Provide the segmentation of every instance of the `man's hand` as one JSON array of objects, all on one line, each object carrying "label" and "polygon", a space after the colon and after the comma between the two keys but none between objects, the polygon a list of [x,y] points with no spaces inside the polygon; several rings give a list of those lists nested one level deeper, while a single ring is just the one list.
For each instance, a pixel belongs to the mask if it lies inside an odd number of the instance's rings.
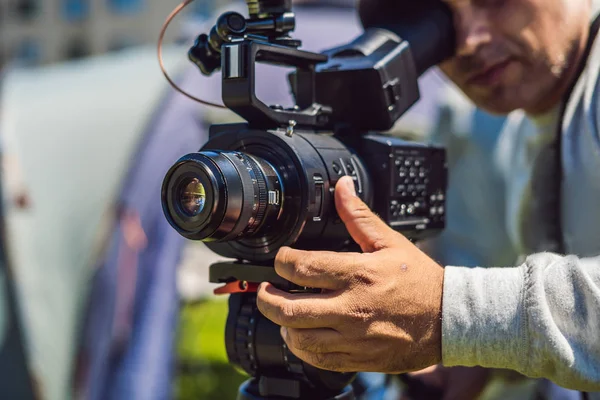
[{"label": "man's hand", "polygon": [[439,363],[441,359],[441,313],[443,269],[402,235],[393,230],[374,214],[355,194],[352,179],[344,177],[336,184],[335,199],[337,211],[354,240],[360,245],[363,253],[339,253],[323,251],[301,251],[285,247],[280,250],[275,261],[275,270],[282,277],[301,286],[324,289],[318,294],[308,293],[292,294],[279,290],[269,283],[262,283],[258,291],[257,304],[260,311],[273,322],[282,326],[281,333],[289,349],[302,360],[319,368],[343,372],[367,371],[393,373],[418,370]]}]

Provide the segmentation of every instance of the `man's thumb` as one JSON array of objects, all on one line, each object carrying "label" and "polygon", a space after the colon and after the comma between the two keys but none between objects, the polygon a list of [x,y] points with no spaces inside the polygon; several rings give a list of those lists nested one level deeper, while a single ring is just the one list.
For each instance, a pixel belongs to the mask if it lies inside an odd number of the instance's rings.
[{"label": "man's thumb", "polygon": [[356,194],[353,179],[348,176],[343,176],[337,183],[335,189],[335,203],[338,214],[352,237],[361,248],[363,252],[370,253],[392,246],[398,239],[397,234],[369,209],[369,208]]}]

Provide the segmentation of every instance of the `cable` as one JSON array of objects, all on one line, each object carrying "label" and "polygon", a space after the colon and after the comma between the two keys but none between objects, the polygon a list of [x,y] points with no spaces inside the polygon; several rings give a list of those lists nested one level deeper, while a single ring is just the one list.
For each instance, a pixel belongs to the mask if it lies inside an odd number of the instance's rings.
[{"label": "cable", "polygon": [[165,34],[168,26],[175,16],[179,14],[186,6],[190,4],[194,0],[185,0],[180,4],[170,13],[162,27],[160,33],[157,46],[158,58],[160,67],[163,74],[172,87],[179,92],[189,98],[193,100],[202,104],[219,108],[227,108],[226,106],[219,104],[214,103],[200,99],[186,92],[177,85],[169,76],[164,66],[162,55],[162,46]]}]

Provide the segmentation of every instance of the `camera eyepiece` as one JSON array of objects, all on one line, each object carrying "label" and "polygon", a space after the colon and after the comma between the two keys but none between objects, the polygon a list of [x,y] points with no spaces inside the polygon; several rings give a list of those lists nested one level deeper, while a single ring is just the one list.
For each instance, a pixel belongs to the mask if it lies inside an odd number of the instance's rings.
[{"label": "camera eyepiece", "polygon": [[281,207],[282,191],[281,180],[272,166],[264,160],[241,152],[227,151],[205,151],[184,156],[170,169],[165,178],[162,189],[163,205],[165,213],[171,225],[185,237],[193,240],[214,241],[224,241],[244,236],[250,236],[258,231],[262,226],[267,225],[278,215]]}]

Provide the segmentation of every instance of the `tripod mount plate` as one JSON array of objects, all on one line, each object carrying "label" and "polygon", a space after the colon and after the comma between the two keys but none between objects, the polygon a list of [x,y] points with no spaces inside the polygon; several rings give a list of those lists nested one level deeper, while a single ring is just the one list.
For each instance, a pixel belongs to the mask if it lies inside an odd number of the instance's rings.
[{"label": "tripod mount plate", "polygon": [[211,265],[209,271],[209,281],[212,283],[229,283],[239,281],[254,283],[258,283],[267,281],[271,283],[282,290],[290,290],[299,289],[299,287],[284,279],[278,275],[272,265],[259,265],[240,262],[219,262]]}]

